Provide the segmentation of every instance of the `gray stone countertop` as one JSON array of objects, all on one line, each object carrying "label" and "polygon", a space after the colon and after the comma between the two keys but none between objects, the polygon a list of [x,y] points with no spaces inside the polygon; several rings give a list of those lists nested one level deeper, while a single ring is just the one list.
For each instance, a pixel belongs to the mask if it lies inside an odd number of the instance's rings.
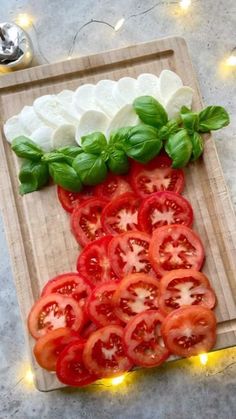
[{"label": "gray stone countertop", "polygon": [[[231,125],[215,135],[219,156],[232,199],[236,207],[236,70],[225,67],[224,63],[228,53],[236,46],[236,0],[195,0],[184,14],[179,5],[179,1],[131,0],[7,0],[0,0],[1,21],[13,21],[19,13],[29,13],[34,20],[34,26],[28,29],[35,47],[35,57],[34,64],[59,61],[66,58],[73,42],[73,38],[77,30],[92,19],[107,22],[113,25],[122,17],[126,18],[123,27],[111,36],[111,28],[105,23],[95,22],[83,27],[79,32],[72,52],[73,56],[84,55],[171,35],[182,35],[187,41],[199,81],[205,104],[220,104],[226,107],[231,115]],[[69,389],[47,393],[40,393],[27,381],[28,361],[8,252],[2,222],[0,218],[0,398],[0,419],[26,419],[30,418],[71,419],[88,418],[157,419],[192,419],[209,418],[230,419],[236,417],[236,349],[229,349],[210,355],[206,366],[200,364],[199,359],[175,362],[161,368],[131,373],[120,386],[112,387],[96,386],[81,390]]]}]

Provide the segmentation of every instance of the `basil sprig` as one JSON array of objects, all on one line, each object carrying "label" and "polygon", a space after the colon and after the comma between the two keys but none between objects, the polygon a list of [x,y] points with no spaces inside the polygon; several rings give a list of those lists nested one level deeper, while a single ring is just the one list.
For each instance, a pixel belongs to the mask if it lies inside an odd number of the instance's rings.
[{"label": "basil sprig", "polygon": [[150,96],[141,96],[134,100],[133,105],[134,108],[136,112],[139,117],[145,124],[153,126],[157,128],[160,128],[166,124],[168,120],[168,116],[164,108],[163,107],[157,100]]},{"label": "basil sprig", "polygon": [[67,190],[74,192],[79,192],[82,188],[82,183],[80,178],[77,174],[75,170],[69,164],[62,162],[50,162],[49,165],[49,172],[55,183],[60,186]]},{"label": "basil sprig", "polygon": [[168,139],[165,144],[165,149],[167,153],[170,157],[173,160],[172,165],[173,168],[177,168],[184,167],[189,161],[191,157],[192,151],[192,143],[190,138],[186,129],[181,129],[176,133],[171,135]]},{"label": "basil sprig", "polygon": [[229,124],[230,120],[229,116],[227,112],[223,107],[219,106],[208,106],[208,107],[202,110],[199,114],[199,131],[202,132],[209,132],[213,130],[217,130],[226,126]]},{"label": "basil sprig", "polygon": [[17,156],[23,158],[28,159],[32,161],[39,161],[43,155],[43,150],[39,147],[31,140],[28,138],[24,136],[20,136],[15,138],[12,142],[11,147]]},{"label": "basil sprig", "polygon": [[41,188],[47,184],[49,180],[49,172],[47,164],[42,162],[30,161],[25,161],[22,165],[19,174],[19,179],[21,183],[20,186],[20,194],[23,195],[27,193],[33,192]]},{"label": "basil sprig", "polygon": [[158,155],[162,147],[162,142],[158,134],[158,130],[151,126],[142,124],[144,125],[138,125],[130,129],[125,141],[124,146],[124,150],[128,156],[141,163],[146,163],[148,162],[157,155]]},{"label": "basil sprig", "polygon": [[107,175],[107,168],[106,164],[101,156],[96,155],[89,153],[83,153],[79,154],[74,160],[72,166],[84,185],[92,185],[90,186],[96,185],[104,181]]}]

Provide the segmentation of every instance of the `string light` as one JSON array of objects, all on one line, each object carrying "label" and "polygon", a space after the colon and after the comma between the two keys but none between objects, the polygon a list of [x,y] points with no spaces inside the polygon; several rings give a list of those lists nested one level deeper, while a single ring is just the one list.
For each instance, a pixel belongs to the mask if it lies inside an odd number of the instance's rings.
[{"label": "string light", "polygon": [[181,0],[179,4],[180,6],[183,10],[187,10],[190,6],[191,4],[191,0]]},{"label": "string light", "polygon": [[208,355],[207,353],[203,353],[199,355],[200,362],[202,365],[206,365],[208,360]]},{"label": "string light", "polygon": [[229,56],[226,60],[226,65],[231,66],[236,66],[236,48],[234,48]]},{"label": "string light", "polygon": [[120,30],[123,25],[125,21],[125,20],[126,19],[122,18],[118,20],[114,27],[114,29],[116,32]]},{"label": "string light", "polygon": [[125,379],[125,375],[120,375],[122,376],[118,376],[111,379],[111,385],[115,386],[121,384],[124,380]]},{"label": "string light", "polygon": [[26,13],[21,13],[23,14],[19,14],[15,19],[15,21],[21,28],[26,29],[32,26],[33,22],[33,20],[30,15],[29,15]]}]

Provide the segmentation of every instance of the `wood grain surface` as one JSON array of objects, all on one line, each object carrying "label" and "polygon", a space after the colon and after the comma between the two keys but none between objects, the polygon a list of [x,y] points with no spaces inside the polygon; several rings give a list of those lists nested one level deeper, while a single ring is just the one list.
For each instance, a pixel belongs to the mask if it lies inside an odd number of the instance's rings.
[{"label": "wood grain surface", "polygon": [[[154,41],[94,55],[28,69],[5,75],[0,78],[0,113],[1,123],[0,156],[0,201],[11,258],[20,309],[24,326],[26,326],[27,315],[33,303],[39,296],[42,286],[52,277],[60,273],[75,270],[79,248],[70,231],[69,217],[58,203],[55,186],[49,186],[40,191],[21,197],[18,191],[17,175],[20,164],[5,140],[2,128],[4,121],[21,110],[24,105],[31,105],[36,97],[46,94],[58,93],[64,89],[76,89],[80,84],[93,83],[106,78],[116,80],[124,76],[137,77],[140,73],[149,72],[159,75],[162,69],[171,69],[179,74],[185,85],[191,86],[195,90],[193,108],[200,109],[202,105],[201,95],[184,39],[176,37]],[[186,186],[184,194],[190,201],[193,207],[195,216],[194,228],[200,236],[204,244],[206,252],[206,260],[203,270],[209,277],[217,295],[218,303],[216,311],[218,323],[217,349],[236,345],[236,220],[212,136],[205,136],[205,149],[203,158],[186,169]],[[29,344],[29,351],[35,375],[36,386],[39,390],[46,391],[61,387],[54,374],[47,373],[38,367],[32,356],[33,341],[29,336],[25,327],[26,339]]]}]

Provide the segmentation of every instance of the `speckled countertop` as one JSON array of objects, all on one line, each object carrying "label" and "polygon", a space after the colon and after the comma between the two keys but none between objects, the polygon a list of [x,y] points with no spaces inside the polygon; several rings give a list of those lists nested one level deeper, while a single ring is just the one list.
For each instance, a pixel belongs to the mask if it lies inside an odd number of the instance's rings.
[{"label": "speckled countertop", "polygon": [[[210,104],[220,104],[226,107],[230,113],[232,121],[230,126],[215,135],[219,156],[234,205],[236,208],[236,71],[225,67],[224,62],[227,55],[236,45],[236,0],[196,0],[184,14],[177,1],[133,0],[24,0],[0,0],[1,21],[11,21],[20,13],[30,13],[34,19],[34,26],[29,29],[35,48],[34,64],[59,61],[67,57],[72,47],[72,56],[83,55],[171,35],[179,35],[184,36],[188,44],[205,103]],[[176,362],[160,368],[128,374],[122,386],[108,387],[95,386],[89,389],[79,390],[66,389],[49,393],[39,393],[27,379],[28,362],[8,253],[2,222],[0,217],[0,391],[0,419],[62,418],[75,419],[85,418],[160,419],[194,419],[207,418],[232,419],[236,417],[236,349],[230,349],[210,355],[206,366],[201,365],[198,359]],[[114,32],[106,23],[96,22],[84,25],[92,19],[115,24],[123,16],[126,22],[118,32]],[[78,33],[73,46],[73,37]]]}]

